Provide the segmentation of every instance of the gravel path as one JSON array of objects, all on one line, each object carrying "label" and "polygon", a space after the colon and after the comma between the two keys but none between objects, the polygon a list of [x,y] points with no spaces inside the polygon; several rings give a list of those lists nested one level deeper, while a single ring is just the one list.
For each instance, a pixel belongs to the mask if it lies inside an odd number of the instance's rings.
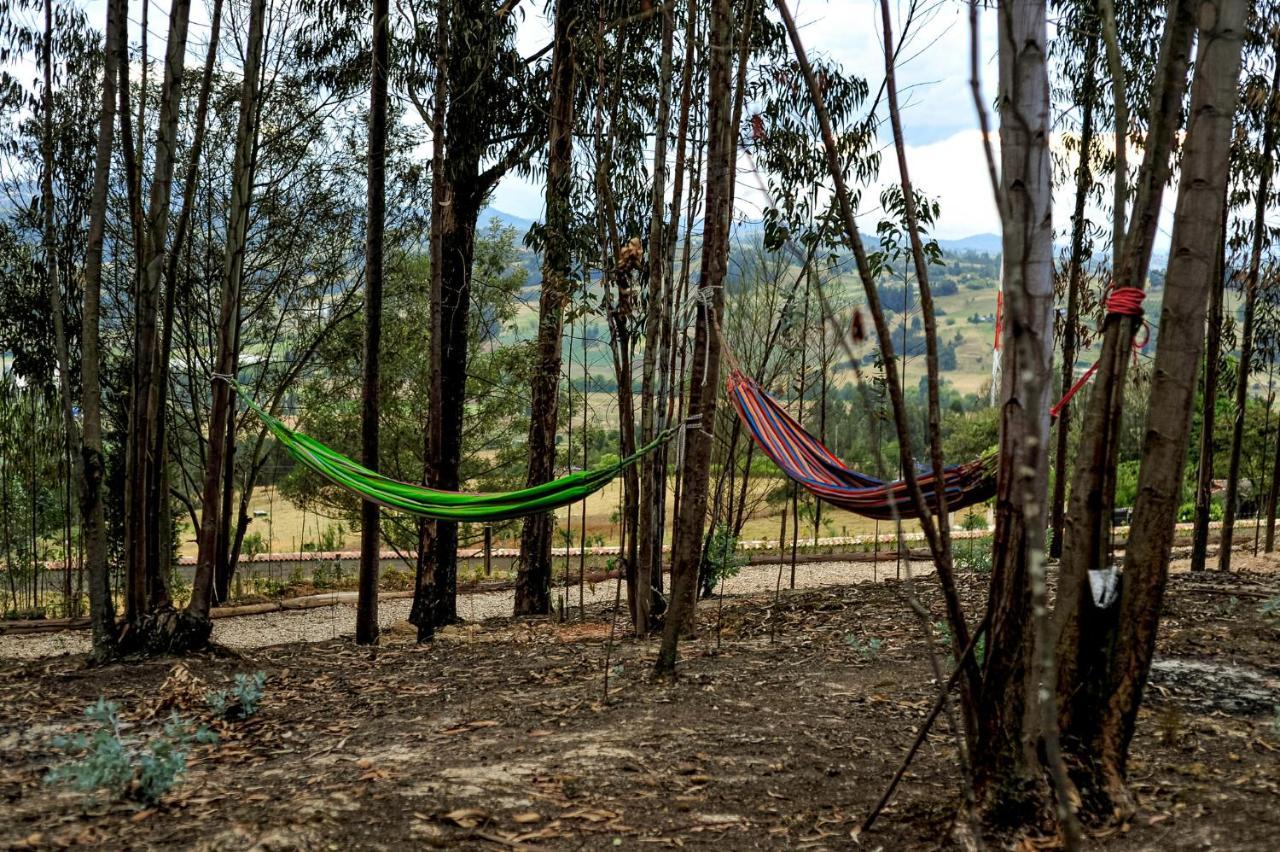
[{"label": "gravel path", "polygon": [[[332,606],[219,619],[214,622],[213,640],[232,648],[258,648],[287,643],[323,641],[355,633],[355,607],[349,603]],[[815,588],[873,581],[898,575],[895,563],[887,562],[821,562],[796,565],[796,588]],[[89,634],[84,630],[47,634],[0,636],[0,659],[33,659],[64,654],[86,653],[89,648]],[[469,622],[510,615],[513,604],[513,590],[459,595],[458,614]],[[773,591],[779,579],[779,564],[745,566],[737,576],[725,582],[725,595],[746,595]],[[384,630],[406,621],[412,601],[403,599],[380,602],[379,623]],[[584,588],[585,605],[589,606],[613,602],[616,584],[607,582]],[[932,572],[931,563],[915,561],[910,567],[917,576]],[[790,565],[782,565],[781,581],[784,591],[789,585]],[[578,606],[577,585],[570,588],[570,606]],[[562,588],[553,590],[553,602],[558,601]]]}]

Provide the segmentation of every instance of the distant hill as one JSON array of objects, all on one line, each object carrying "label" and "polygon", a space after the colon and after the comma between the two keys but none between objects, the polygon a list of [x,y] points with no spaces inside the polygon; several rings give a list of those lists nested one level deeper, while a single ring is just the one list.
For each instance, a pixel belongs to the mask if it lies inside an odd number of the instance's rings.
[{"label": "distant hill", "polygon": [[487,207],[479,214],[478,225],[485,228],[492,219],[498,219],[503,226],[514,228],[518,231],[518,241],[522,241],[524,236],[535,222],[533,220],[510,214],[492,207]]},{"label": "distant hill", "polygon": [[1000,235],[987,233],[970,236],[955,240],[939,239],[937,241],[940,247],[946,252],[955,252],[970,251],[998,256],[1002,251],[1002,239]]}]

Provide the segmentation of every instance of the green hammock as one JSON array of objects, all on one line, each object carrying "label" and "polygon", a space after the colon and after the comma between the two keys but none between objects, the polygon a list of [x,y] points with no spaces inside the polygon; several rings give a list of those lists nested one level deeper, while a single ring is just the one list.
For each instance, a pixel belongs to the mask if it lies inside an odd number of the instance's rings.
[{"label": "green hammock", "polygon": [[368,469],[304,434],[294,431],[259,405],[236,384],[232,384],[285,450],[297,461],[324,478],[364,499],[388,508],[431,519],[451,521],[496,522],[557,509],[584,499],[602,488],[625,469],[670,438],[675,430],[669,429],[631,455],[611,465],[575,473],[546,483],[508,492],[476,493],[444,491],[393,479]]}]

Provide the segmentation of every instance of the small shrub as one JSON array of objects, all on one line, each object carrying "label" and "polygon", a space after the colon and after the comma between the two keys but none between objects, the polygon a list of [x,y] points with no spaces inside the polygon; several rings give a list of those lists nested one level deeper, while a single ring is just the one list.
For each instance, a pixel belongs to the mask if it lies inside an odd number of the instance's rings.
[{"label": "small shrub", "polygon": [[161,731],[150,736],[128,737],[124,735],[117,704],[101,698],[97,703],[86,708],[85,716],[97,725],[91,733],[56,737],[52,743],[55,747],[74,756],[72,761],[51,770],[45,777],[47,783],[69,782],[82,793],[102,788],[112,795],[155,803],[185,776],[188,752],[193,744],[217,742],[217,735],[202,725],[198,726],[173,712]]},{"label": "small shrub", "polygon": [[207,693],[205,698],[211,710],[217,715],[224,718],[247,718],[255,714],[264,691],[265,681],[265,673],[260,671],[249,675],[241,673],[235,675],[230,689],[214,690]]},{"label": "small shrub", "polygon": [[845,643],[854,650],[862,661],[871,662],[877,659],[884,643],[882,639],[874,637],[864,641],[851,633],[845,636]]},{"label": "small shrub", "polygon": [[251,559],[256,556],[267,552],[268,549],[267,544],[261,532],[255,531],[244,536],[242,543],[242,550],[245,555]]},{"label": "small shrub", "polygon": [[713,588],[723,580],[737,576],[747,559],[737,549],[737,539],[726,525],[720,524],[713,529],[707,552],[708,574],[707,581],[708,587]]},{"label": "small shrub", "polygon": [[1275,617],[1280,618],[1280,595],[1266,600],[1259,606],[1259,612],[1263,615],[1269,617]]}]

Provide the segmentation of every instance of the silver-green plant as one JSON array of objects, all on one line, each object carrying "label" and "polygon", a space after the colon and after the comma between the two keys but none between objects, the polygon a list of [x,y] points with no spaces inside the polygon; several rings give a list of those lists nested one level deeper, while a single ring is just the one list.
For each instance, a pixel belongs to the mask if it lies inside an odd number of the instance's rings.
[{"label": "silver-green plant", "polygon": [[52,769],[45,777],[47,783],[69,782],[75,789],[85,792],[102,789],[114,796],[133,798],[153,804],[180,782],[186,771],[188,753],[192,745],[217,742],[217,735],[206,727],[187,721],[174,712],[159,732],[151,735],[130,736],[125,733],[116,703],[102,699],[85,709],[85,716],[97,726],[88,734],[80,733],[54,738],[53,745],[74,759]]}]

